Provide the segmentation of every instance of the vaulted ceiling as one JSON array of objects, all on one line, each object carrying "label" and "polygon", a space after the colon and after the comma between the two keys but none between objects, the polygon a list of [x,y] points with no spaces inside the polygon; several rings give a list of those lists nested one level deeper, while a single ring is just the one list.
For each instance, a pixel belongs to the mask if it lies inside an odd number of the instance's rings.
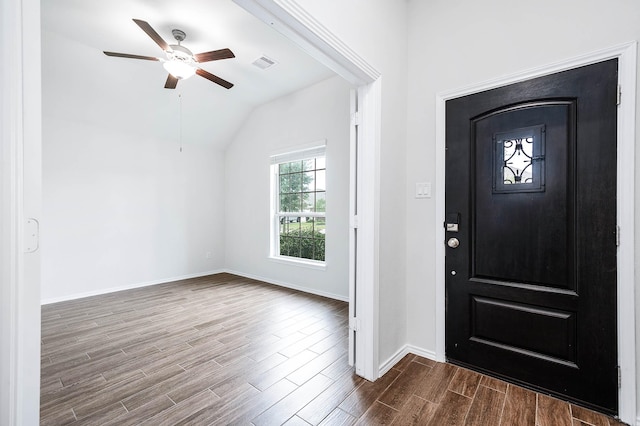
[{"label": "vaulted ceiling", "polygon": [[[184,143],[207,143],[224,149],[252,109],[261,104],[310,85],[334,75],[331,71],[308,56],[284,37],[229,0],[42,0],[42,32],[43,114],[46,119],[71,120],[99,126],[114,126],[119,131],[174,140],[180,133]],[[183,44],[195,53],[227,48],[234,52],[236,58],[204,63],[200,67],[236,85],[228,90],[198,76],[179,82],[175,90],[163,89],[167,74],[159,62],[104,56],[103,50],[149,56],[164,57],[161,48],[133,22],[132,18],[147,21],[168,44],[176,44],[170,30],[177,28],[188,34]],[[276,65],[264,71],[251,63],[263,54],[276,61]]]}]

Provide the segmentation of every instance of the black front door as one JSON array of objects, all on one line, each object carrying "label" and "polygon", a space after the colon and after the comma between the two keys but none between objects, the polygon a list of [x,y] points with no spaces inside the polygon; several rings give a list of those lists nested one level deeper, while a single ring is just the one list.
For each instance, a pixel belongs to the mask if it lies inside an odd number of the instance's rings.
[{"label": "black front door", "polygon": [[611,60],[448,101],[446,105],[446,311],[446,354],[448,360],[611,413],[617,413],[616,203],[617,60]]}]

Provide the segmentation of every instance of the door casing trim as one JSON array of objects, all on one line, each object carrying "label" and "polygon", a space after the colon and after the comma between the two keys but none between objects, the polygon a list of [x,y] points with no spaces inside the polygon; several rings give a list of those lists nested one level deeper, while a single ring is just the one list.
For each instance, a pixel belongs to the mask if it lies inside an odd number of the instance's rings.
[{"label": "door casing trim", "polygon": [[[359,124],[358,129],[358,156],[350,165],[352,175],[357,174],[357,195],[353,193],[353,184],[350,196],[358,205],[357,224],[357,236],[351,238],[357,240],[357,251],[351,250],[350,273],[358,277],[357,282],[350,280],[350,322],[353,314],[357,310],[355,342],[356,349],[355,368],[357,374],[373,382],[379,377],[379,320],[378,316],[379,280],[378,264],[379,250],[379,196],[380,180],[379,175],[382,87],[382,74],[293,0],[233,0],[236,4],[284,35],[311,56],[357,87]],[[355,221],[351,211],[350,216],[352,236]],[[353,301],[356,290],[357,296]]]},{"label": "door casing trim", "polygon": [[[445,348],[445,231],[442,224],[445,220],[445,126],[446,122],[445,101],[452,99],[519,82],[611,59],[619,59],[618,80],[623,92],[618,110],[617,137],[617,182],[624,182],[624,192],[617,184],[617,222],[622,234],[617,253],[617,268],[618,298],[617,305],[618,339],[618,360],[622,378],[619,393],[618,414],[621,420],[630,424],[636,424],[636,399],[635,274],[634,224],[635,212],[635,124],[637,49],[637,42],[633,41],[537,68],[528,70],[508,76],[448,91],[439,92],[436,96],[436,150],[435,155],[436,173],[435,258],[436,276],[436,359],[442,362],[446,361]],[[623,318],[633,318],[634,322],[622,321]]]}]

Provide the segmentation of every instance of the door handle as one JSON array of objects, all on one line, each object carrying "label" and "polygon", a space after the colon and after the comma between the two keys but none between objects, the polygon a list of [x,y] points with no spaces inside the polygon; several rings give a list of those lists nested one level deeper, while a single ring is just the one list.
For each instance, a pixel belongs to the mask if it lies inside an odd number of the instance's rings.
[{"label": "door handle", "polygon": [[453,248],[455,248],[454,249],[458,247],[460,243],[458,239],[456,238],[450,238],[447,242],[448,247]]}]

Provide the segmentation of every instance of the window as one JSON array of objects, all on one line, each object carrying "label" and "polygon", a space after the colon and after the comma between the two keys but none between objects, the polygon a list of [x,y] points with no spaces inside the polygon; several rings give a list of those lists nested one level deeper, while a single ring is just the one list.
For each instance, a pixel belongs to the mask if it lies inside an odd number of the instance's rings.
[{"label": "window", "polygon": [[323,263],[325,259],[326,205],[326,181],[325,146],[322,145],[294,152],[271,156],[273,214],[271,255],[278,258]]},{"label": "window", "polygon": [[544,164],[545,138],[546,130],[544,125],[538,125],[506,132],[493,134],[494,149],[493,192],[498,193],[529,192],[542,192],[545,188]]}]

